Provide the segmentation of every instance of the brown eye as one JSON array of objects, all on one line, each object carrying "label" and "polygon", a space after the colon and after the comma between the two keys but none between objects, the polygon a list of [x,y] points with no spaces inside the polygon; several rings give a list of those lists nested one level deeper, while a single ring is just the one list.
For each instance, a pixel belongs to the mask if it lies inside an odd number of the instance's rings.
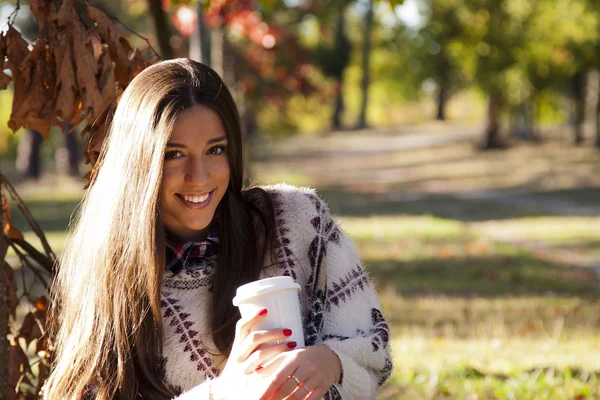
[{"label": "brown eye", "polygon": [[177,150],[171,150],[165,152],[165,160],[171,160],[179,158],[182,156],[183,156],[181,152]]},{"label": "brown eye", "polygon": [[225,153],[228,146],[224,145],[213,146],[209,151],[208,154],[215,155],[221,155]]}]

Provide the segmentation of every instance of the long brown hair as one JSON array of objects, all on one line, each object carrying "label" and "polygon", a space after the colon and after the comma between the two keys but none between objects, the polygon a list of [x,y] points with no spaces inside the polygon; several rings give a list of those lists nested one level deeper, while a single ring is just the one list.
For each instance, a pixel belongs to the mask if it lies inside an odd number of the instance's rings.
[{"label": "long brown hair", "polygon": [[257,279],[268,257],[273,254],[275,216],[269,195],[260,188],[243,189],[243,150],[239,116],[234,100],[218,75],[205,65],[186,59],[163,61],[148,68],[134,79],[124,93],[116,109],[101,151],[100,167],[73,220],[57,277],[52,288],[53,304],[51,318],[56,357],[51,374],[43,390],[45,399],[79,399],[84,392],[92,388],[97,399],[171,399],[175,393],[160,379],[163,331],[160,304],[160,292],[164,268],[164,231],[157,214],[165,147],[176,120],[182,111],[197,104],[209,106],[220,115],[228,140],[228,159],[231,176],[228,189],[217,210],[220,225],[219,258],[213,286],[214,300],[210,317],[214,341],[219,351],[229,356],[239,313],[231,301],[238,285]]}]

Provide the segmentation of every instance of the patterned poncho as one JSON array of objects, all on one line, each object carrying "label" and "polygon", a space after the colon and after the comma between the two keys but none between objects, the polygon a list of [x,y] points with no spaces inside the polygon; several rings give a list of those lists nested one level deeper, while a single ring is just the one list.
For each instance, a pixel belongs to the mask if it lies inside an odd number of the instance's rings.
[{"label": "patterned poncho", "polygon": [[[361,263],[353,243],[330,217],[327,206],[311,189],[282,185],[263,187],[271,195],[275,208],[277,227],[277,262],[263,271],[260,278],[288,275],[301,285],[300,300],[306,346],[323,343],[336,353],[342,363],[342,381],[333,386],[324,399],[374,399],[379,388],[391,374],[392,364],[389,348],[389,328],[383,317],[374,288]],[[163,353],[165,381],[180,394],[178,400],[208,399],[212,384],[225,366],[226,360],[219,352],[213,342],[208,318],[212,303],[212,278],[218,263],[215,247],[219,244],[215,234],[206,240],[192,245],[170,244],[167,253],[168,268],[164,277],[161,303],[165,334]]]}]

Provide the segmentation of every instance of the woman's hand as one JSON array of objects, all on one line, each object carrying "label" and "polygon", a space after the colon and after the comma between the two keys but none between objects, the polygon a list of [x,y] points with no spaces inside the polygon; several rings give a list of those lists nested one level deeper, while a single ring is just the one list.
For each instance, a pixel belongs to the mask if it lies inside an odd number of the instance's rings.
[{"label": "woman's hand", "polygon": [[212,393],[216,399],[230,399],[249,398],[246,385],[249,381],[249,375],[269,362],[278,355],[295,347],[295,342],[276,344],[269,343],[289,337],[292,333],[290,329],[253,330],[257,323],[267,314],[267,310],[263,309],[253,317],[239,320],[236,325],[236,332],[232,349],[222,373],[213,385]]},{"label": "woman's hand", "polygon": [[272,363],[256,373],[265,377],[269,376],[270,381],[260,400],[316,400],[325,395],[332,385],[339,381],[341,373],[341,364],[337,355],[325,345],[315,345],[281,354],[276,357]]}]

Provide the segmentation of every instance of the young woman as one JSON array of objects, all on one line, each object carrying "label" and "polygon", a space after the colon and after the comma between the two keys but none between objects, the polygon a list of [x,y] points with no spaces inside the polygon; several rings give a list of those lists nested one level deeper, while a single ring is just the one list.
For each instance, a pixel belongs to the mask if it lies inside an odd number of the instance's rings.
[{"label": "young woman", "polygon": [[[161,62],[146,69],[130,83],[119,102],[102,148],[97,171],[73,222],[53,291],[55,362],[43,391],[45,399],[253,399],[372,399],[393,368],[388,347],[389,333],[375,293],[352,244],[333,221],[324,202],[311,189],[282,186],[243,188],[242,148],[239,117],[232,96],[214,70],[186,58]],[[270,310],[263,310],[251,318],[241,319],[232,302],[237,287],[258,278],[288,275],[302,286],[300,294],[306,348],[294,350],[294,343],[272,344],[291,335],[288,328],[260,331],[253,328]]]}]

